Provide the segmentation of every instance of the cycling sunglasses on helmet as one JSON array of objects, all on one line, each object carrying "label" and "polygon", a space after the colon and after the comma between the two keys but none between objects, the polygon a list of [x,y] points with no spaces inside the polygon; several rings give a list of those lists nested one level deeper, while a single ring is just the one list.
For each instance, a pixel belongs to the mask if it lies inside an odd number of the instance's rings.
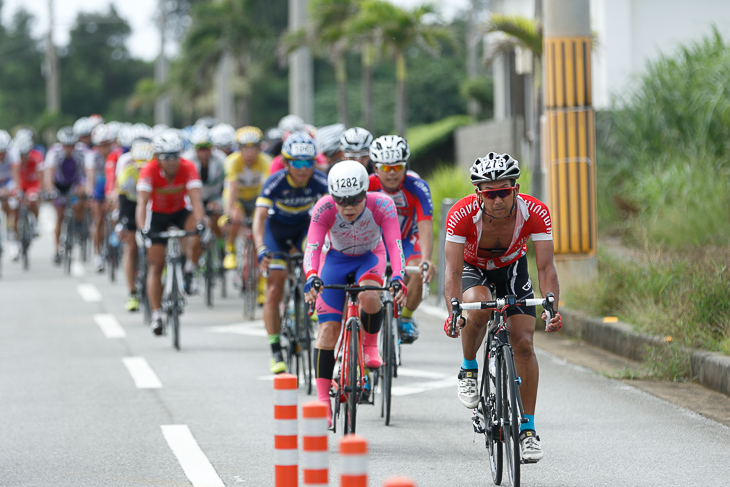
[{"label": "cycling sunglasses on helmet", "polygon": [[200,150],[207,149],[211,149],[213,148],[213,144],[211,143],[201,143],[195,145],[195,149]]},{"label": "cycling sunglasses on helmet", "polygon": [[316,162],[312,159],[303,160],[295,159],[291,159],[293,160],[288,160],[288,164],[289,163],[291,167],[298,169],[309,169],[313,167],[315,163]]},{"label": "cycling sunglasses on helmet", "polygon": [[391,172],[389,171],[399,172],[402,170],[404,170],[407,164],[406,162],[397,162],[399,163],[385,164],[376,164],[376,168],[385,172]]},{"label": "cycling sunglasses on helmet", "polygon": [[332,195],[332,197],[336,204],[342,206],[355,206],[365,200],[367,193],[364,191],[359,194],[348,196],[343,197]]},{"label": "cycling sunglasses on helmet", "polygon": [[501,199],[508,197],[513,191],[517,189],[517,185],[513,187],[481,190],[477,190],[478,194],[486,196],[486,198],[491,199],[495,199],[498,197]]}]

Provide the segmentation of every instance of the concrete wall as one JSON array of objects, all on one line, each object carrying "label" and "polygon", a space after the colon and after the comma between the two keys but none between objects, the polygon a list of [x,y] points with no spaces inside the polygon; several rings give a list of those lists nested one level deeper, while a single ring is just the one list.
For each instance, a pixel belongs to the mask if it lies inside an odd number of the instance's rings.
[{"label": "concrete wall", "polygon": [[496,152],[508,153],[517,159],[521,161],[521,138],[524,133],[524,120],[520,117],[498,121],[492,120],[460,128],[455,131],[455,150],[456,160],[460,167],[468,170],[476,159],[483,156],[491,151]]}]

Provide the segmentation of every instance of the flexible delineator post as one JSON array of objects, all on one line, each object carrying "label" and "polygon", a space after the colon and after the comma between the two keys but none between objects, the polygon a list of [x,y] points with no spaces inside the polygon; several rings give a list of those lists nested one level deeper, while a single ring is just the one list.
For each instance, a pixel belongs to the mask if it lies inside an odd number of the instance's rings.
[{"label": "flexible delineator post", "polygon": [[298,436],[297,413],[297,377],[291,374],[279,374],[274,379],[274,404],[275,436],[274,440],[275,454],[275,487],[298,487]]},{"label": "flexible delineator post", "polygon": [[320,401],[313,401],[302,406],[302,458],[303,480],[304,486],[315,487],[328,487],[328,469],[329,465],[328,450],[328,432],[327,411],[328,405]]}]

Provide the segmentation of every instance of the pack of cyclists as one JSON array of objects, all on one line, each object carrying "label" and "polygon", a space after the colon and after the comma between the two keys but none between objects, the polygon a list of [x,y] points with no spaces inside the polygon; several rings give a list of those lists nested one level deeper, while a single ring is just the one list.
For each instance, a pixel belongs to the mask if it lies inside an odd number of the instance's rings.
[{"label": "pack of cyclists", "polygon": [[[145,245],[147,261],[147,295],[152,313],[150,327],[155,336],[163,334],[161,300],[166,241],[155,235],[171,226],[198,233],[187,238],[185,248],[184,291],[195,295],[194,277],[201,252],[200,234],[209,227],[224,251],[223,267],[229,270],[237,268],[235,245],[245,225],[250,227],[260,271],[266,278],[262,315],[271,351],[270,368],[273,375],[287,371],[281,348],[281,305],[288,272],[287,257],[291,252],[303,252],[306,301],[314,305],[319,326],[314,347],[314,364],[318,398],[328,403],[345,296],[344,291],[322,287],[328,284],[345,284],[349,273],[361,285],[383,286],[386,264],[391,266],[394,299],[403,309],[397,324],[402,344],[416,342],[420,331],[413,315],[422,300],[422,277],[405,275],[406,266],[427,265],[423,281],[429,283],[437,271],[431,260],[434,244],[433,203],[428,183],[409,168],[410,149],[405,138],[393,134],[376,137],[364,128],[334,124],[316,129],[295,115],[288,115],[265,133],[255,125],[236,128],[205,118],[183,131],[160,125],[106,123],[98,116],[84,117],[57,132],[57,141],[45,154],[36,148],[32,130],[19,128],[14,137],[0,129],[0,202],[12,229],[18,197],[26,198],[36,218],[42,192],[57,208],[53,261],[60,265],[59,240],[66,207],[71,205],[75,221],[84,225],[89,211],[96,270],[103,271],[104,263],[100,254],[104,219],[111,214],[124,246],[123,268],[129,293],[125,306],[128,311],[138,311],[141,297],[134,290],[139,244]],[[445,296],[449,312],[452,297],[462,301],[482,301],[513,294],[520,299],[534,296],[527,268],[526,241],[533,239],[541,293],[560,293],[554,264],[550,215],[545,203],[519,192],[519,163],[509,155],[491,152],[473,163],[469,174],[477,192],[458,201],[447,214]],[[508,311],[508,321],[527,422],[521,425],[522,456],[536,462],[543,456],[534,423],[538,370],[532,342],[536,312],[534,307]],[[448,336],[461,336],[463,355],[458,377],[457,399],[467,408],[475,408],[479,400],[477,354],[485,335],[489,313],[476,311],[452,328],[449,315],[444,328]],[[377,343],[383,315],[379,292],[365,291],[359,295],[365,367],[378,368],[382,362]],[[563,325],[558,312],[548,326],[551,332]]]}]

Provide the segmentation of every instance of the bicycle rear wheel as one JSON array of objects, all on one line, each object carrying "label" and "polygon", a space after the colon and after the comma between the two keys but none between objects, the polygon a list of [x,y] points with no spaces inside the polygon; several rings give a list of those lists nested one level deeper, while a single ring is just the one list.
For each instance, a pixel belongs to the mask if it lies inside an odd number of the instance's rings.
[{"label": "bicycle rear wheel", "polygon": [[73,245],[75,236],[74,233],[74,227],[73,216],[67,217],[65,236],[63,239],[63,265],[65,274],[70,275],[72,258],[73,250]]},{"label": "bicycle rear wheel", "polygon": [[297,340],[299,349],[298,358],[299,362],[298,371],[301,370],[303,380],[307,394],[311,396],[312,390],[313,377],[311,321],[309,318],[306,307],[307,307],[303,294],[303,288],[300,282],[295,289],[295,316]]},{"label": "bicycle rear wheel", "polygon": [[247,239],[244,243],[244,251],[242,284],[244,305],[244,318],[251,320],[254,318],[257,294],[257,283],[256,260],[253,245],[253,241]]},{"label": "bicycle rear wheel", "polygon": [[519,431],[520,425],[519,408],[516,389],[518,385],[512,352],[508,345],[503,345],[500,357],[502,401],[503,439],[510,482],[513,487],[519,487],[520,481],[520,475],[521,455],[519,441]]},{"label": "bicycle rear wheel", "polygon": [[177,281],[177,271],[176,267],[173,267],[173,274],[172,278],[173,280],[172,289],[170,297],[171,302],[170,305],[169,324],[172,329],[172,336],[173,346],[176,350],[180,351],[180,344],[179,335],[180,331],[179,314],[179,291]]},{"label": "bicycle rear wheel", "polygon": [[205,259],[204,278],[205,284],[206,300],[206,304],[209,308],[213,306],[213,283],[214,279],[212,243],[209,243],[206,250]]},{"label": "bicycle rear wheel", "polygon": [[384,311],[383,330],[381,334],[383,337],[383,345],[382,356],[386,358],[382,367],[383,372],[382,377],[382,408],[381,415],[385,420],[385,425],[389,425],[391,416],[392,382],[394,376],[396,364],[395,365],[396,358],[394,346],[392,329],[396,326],[393,316],[393,301],[389,301],[385,304]]},{"label": "bicycle rear wheel", "polygon": [[489,352],[491,348],[491,344],[488,340],[484,347],[484,364],[481,381],[481,396],[478,408],[484,422],[485,444],[488,452],[490,464],[490,469],[493,481],[495,485],[500,485],[502,480],[503,468],[503,452],[500,434],[500,425],[497,407],[498,401],[501,396],[497,385],[502,383],[502,376],[500,368],[496,368],[494,376],[489,368]]},{"label": "bicycle rear wheel", "polygon": [[22,265],[24,270],[29,270],[29,249],[31,241],[33,237],[32,232],[33,232],[28,214],[28,210],[23,208],[20,212],[18,223],[18,236],[20,240]]}]

